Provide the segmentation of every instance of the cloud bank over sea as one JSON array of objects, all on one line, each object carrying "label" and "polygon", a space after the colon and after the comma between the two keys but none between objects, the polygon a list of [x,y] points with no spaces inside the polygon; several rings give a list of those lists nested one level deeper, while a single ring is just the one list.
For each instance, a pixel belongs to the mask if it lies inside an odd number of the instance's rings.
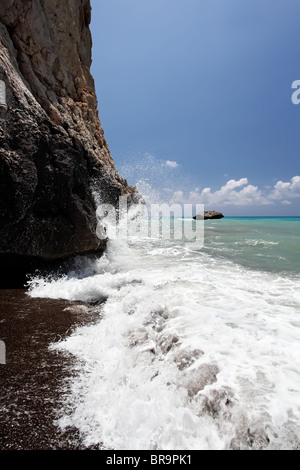
[{"label": "cloud bank over sea", "polygon": [[291,176],[290,181],[273,180],[272,184],[261,187],[245,176],[229,179],[229,175],[223,175],[228,180],[219,187],[207,187],[201,184],[201,175],[199,175],[199,184],[197,184],[197,176],[188,175],[184,167],[175,161],[161,159],[146,152],[143,158],[132,157],[127,165],[122,168],[122,173],[132,184],[136,185],[149,203],[184,204],[204,204],[207,208],[220,210],[223,208],[228,212],[239,215],[236,211],[242,211],[244,215],[252,215],[253,211],[259,215],[262,210],[264,215],[285,215],[288,209],[287,215],[297,215],[300,196],[300,175]]}]

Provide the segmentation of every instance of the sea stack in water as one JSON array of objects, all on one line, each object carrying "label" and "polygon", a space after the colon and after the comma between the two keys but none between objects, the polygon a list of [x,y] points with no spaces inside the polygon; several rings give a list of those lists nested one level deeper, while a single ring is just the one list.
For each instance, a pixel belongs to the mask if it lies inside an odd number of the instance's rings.
[{"label": "sea stack in water", "polygon": [[224,215],[222,213],[215,211],[203,211],[205,212],[201,212],[194,217],[192,218],[195,220],[207,220],[220,219],[224,218]]},{"label": "sea stack in water", "polygon": [[66,0],[58,2],[51,0],[5,0],[0,3],[0,192],[0,260],[11,256],[34,257],[45,260],[59,259],[74,254],[104,249],[106,240],[99,240],[96,234],[97,222],[91,183],[96,185],[103,203],[116,204],[121,194],[133,198],[135,191],[119,176],[109,151],[99,119],[93,78],[90,73],[92,44],[89,26],[91,15],[90,0]]}]

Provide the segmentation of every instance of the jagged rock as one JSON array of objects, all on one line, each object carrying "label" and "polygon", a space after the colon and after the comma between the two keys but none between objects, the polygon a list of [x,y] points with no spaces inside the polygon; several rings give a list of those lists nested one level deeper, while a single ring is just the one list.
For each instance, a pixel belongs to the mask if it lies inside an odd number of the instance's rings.
[{"label": "jagged rock", "polygon": [[205,220],[220,219],[224,218],[224,215],[222,213],[214,211],[203,211],[205,212],[201,212],[192,218],[195,220]]},{"label": "jagged rock", "polygon": [[59,2],[51,0],[7,0],[0,2],[0,80],[1,88],[0,111],[0,255],[19,255],[47,260],[62,258],[73,254],[105,249],[105,240],[99,240],[96,234],[97,222],[91,184],[95,184],[103,203],[116,204],[120,195],[135,196],[134,188],[128,187],[127,182],[119,176],[110,153],[98,116],[97,103],[93,78],[90,73],[92,40],[89,28],[91,9],[89,0],[66,0]]}]

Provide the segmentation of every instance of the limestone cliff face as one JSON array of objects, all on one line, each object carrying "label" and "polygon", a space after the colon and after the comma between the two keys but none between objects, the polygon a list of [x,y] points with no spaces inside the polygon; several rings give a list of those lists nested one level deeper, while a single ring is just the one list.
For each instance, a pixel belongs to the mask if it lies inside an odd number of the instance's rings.
[{"label": "limestone cliff face", "polygon": [[90,185],[95,180],[103,202],[116,203],[121,194],[133,194],[126,181],[119,176],[108,148],[99,119],[93,78],[90,73],[92,41],[89,28],[91,9],[89,0],[5,0],[0,3],[0,225],[0,254],[13,254],[52,259],[103,248],[106,242],[97,239],[95,207]]}]

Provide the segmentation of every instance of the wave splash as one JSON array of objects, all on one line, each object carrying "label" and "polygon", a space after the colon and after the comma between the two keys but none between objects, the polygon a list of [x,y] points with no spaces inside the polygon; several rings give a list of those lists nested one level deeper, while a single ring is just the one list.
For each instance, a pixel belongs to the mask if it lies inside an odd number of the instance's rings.
[{"label": "wave splash", "polygon": [[72,382],[72,390],[59,420],[60,427],[76,426],[80,431],[87,446],[102,443],[103,448],[124,450],[141,449],[161,450],[196,449],[299,449],[300,388],[299,357],[300,324],[299,317],[300,297],[299,280],[244,268],[230,261],[217,259],[203,251],[197,244],[174,240],[141,239],[137,236],[127,240],[111,240],[104,256],[97,260],[80,264],[66,276],[50,280],[38,278],[31,281],[30,296],[35,297],[61,298],[86,302],[92,304],[106,299],[100,311],[98,324],[79,328],[65,340],[50,346],[53,350],[70,353],[78,357],[78,371]]}]

